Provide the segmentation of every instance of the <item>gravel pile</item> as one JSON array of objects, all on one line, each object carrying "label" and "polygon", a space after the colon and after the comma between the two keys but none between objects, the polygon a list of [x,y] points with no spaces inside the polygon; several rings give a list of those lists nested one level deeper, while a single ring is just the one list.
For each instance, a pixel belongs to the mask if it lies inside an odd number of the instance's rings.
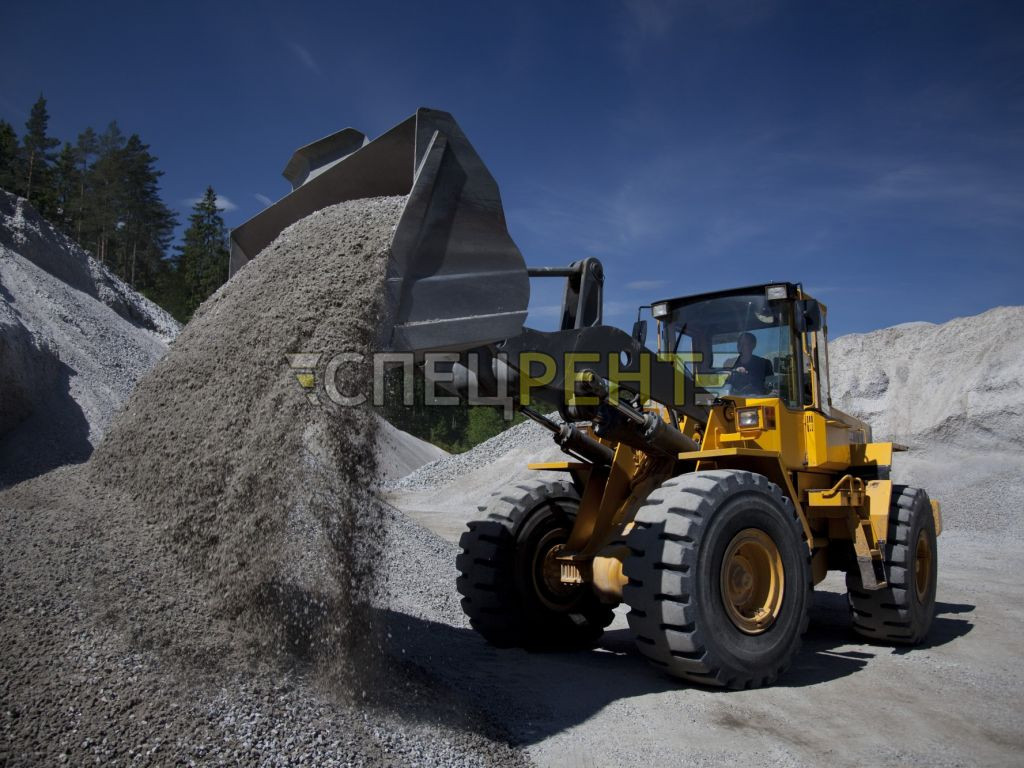
[{"label": "gravel pile", "polygon": [[[442,487],[470,472],[488,466],[496,460],[513,452],[525,456],[533,456],[541,450],[548,450],[553,443],[551,432],[531,421],[526,421],[502,432],[486,441],[463,453],[448,455],[424,465],[413,472],[388,485],[387,490],[397,491],[434,489]],[[557,414],[552,413],[548,417],[559,421]]]},{"label": "gravel pile", "polygon": [[955,319],[943,324],[909,323],[864,334],[840,337],[830,344],[832,401],[840,408],[871,423],[875,440],[895,440],[912,448],[894,457],[894,480],[928,489],[933,498],[941,500],[945,527],[1021,539],[1020,510],[1024,508],[1024,479],[1021,475],[1021,451],[1024,447],[1024,307],[998,307],[978,315]]},{"label": "gravel pile", "polygon": [[97,300],[133,325],[153,332],[165,341],[171,341],[180,330],[179,324],[165,311],[138,293],[45,219],[24,199],[0,189],[0,247],[16,254],[71,288]]},{"label": "gravel pile", "polygon": [[408,475],[424,465],[448,456],[448,452],[397,428],[379,416],[376,443],[377,477],[382,487]]},{"label": "gravel pile", "polygon": [[[318,405],[310,405],[288,368],[287,353],[320,352],[325,362],[341,351],[369,353],[382,321],[378,305],[389,244],[405,198],[384,198],[325,209],[290,227],[253,262],[209,299],[184,330],[169,353],[139,385],[89,464],[92,478],[131,497],[143,521],[174,547],[185,577],[200,575],[198,586],[226,620],[204,628],[199,642],[192,627],[173,621],[152,623],[153,641],[189,655],[221,659],[227,654],[286,650],[299,641],[314,655],[324,646],[335,659],[338,642],[363,636],[347,630],[346,620],[358,621],[351,597],[373,587],[359,569],[376,558],[375,550],[353,556],[353,550],[373,542],[373,536],[359,537],[361,520],[372,526],[375,503],[369,491],[376,475],[374,447],[377,423],[369,409],[342,407],[321,393]],[[369,366],[358,370],[345,368],[341,391],[367,391]]]},{"label": "gravel pile", "polygon": [[38,215],[26,201],[0,190],[0,487],[37,475],[65,463],[84,461],[100,441],[114,415],[139,380],[165,352],[180,327],[169,315],[126,285]]},{"label": "gravel pile", "polygon": [[[368,410],[309,404],[288,367],[285,353],[369,351],[381,324],[377,305],[388,245],[404,199],[383,198],[346,203],[317,213],[291,227],[203,306],[153,373],[142,381],[90,461],[14,487],[0,496],[3,556],[1,650],[4,764],[156,761],[161,762],[217,761],[235,764],[515,764],[519,755],[492,739],[492,725],[400,657],[393,597],[429,613],[431,585],[450,584],[450,559],[435,561],[436,542],[422,530],[400,522],[388,555],[381,545],[398,518],[369,492],[375,478],[375,417]],[[348,371],[342,390],[364,385],[368,370]],[[432,607],[446,616],[452,610],[443,598]],[[407,557],[423,568],[410,573]]]},{"label": "gravel pile", "polygon": [[841,408],[870,422],[878,439],[892,439],[914,446],[942,445],[985,450],[1001,447],[1017,450],[1024,448],[1024,307],[999,307],[976,316],[955,319],[944,324],[914,323],[837,338],[830,345],[832,400]]}]

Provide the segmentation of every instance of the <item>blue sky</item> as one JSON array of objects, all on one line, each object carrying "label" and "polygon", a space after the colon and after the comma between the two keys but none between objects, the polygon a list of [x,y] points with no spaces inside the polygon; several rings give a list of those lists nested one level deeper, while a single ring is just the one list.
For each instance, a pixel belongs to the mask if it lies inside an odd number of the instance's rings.
[{"label": "blue sky", "polygon": [[[280,172],[293,148],[350,124],[374,137],[424,104],[453,112],[499,181],[512,234],[531,265],[561,264],[592,254],[605,261],[607,320],[628,326],[638,305],[660,298],[771,280],[801,281],[829,305],[832,335],[916,320],[940,321],[1024,300],[1024,4],[1013,2],[855,2],[748,0],[398,3],[381,0],[371,3],[4,3],[5,44],[0,49],[0,116],[20,128],[40,91],[49,99],[52,133],[71,139],[88,124],[100,129],[112,118],[150,144],[165,171],[163,194],[185,219],[189,201],[210,184],[231,203],[224,214],[230,226],[240,223],[289,190]],[[550,324],[559,292],[551,285],[535,290],[532,325]]]}]

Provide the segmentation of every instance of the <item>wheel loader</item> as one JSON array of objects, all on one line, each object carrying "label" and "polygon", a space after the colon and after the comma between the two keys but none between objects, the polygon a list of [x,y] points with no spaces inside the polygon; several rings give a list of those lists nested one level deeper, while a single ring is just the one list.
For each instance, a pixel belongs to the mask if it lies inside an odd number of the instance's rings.
[{"label": "wheel loader", "polygon": [[[782,281],[654,301],[645,307],[656,326],[650,345],[645,318],[629,332],[602,323],[603,271],[599,260],[585,257],[565,267],[527,267],[508,232],[497,184],[451,114],[424,108],[373,141],[350,128],[298,149],[284,172],[294,186],[291,194],[232,232],[231,271],[239,269],[291,222],[327,205],[363,197],[404,194],[408,199],[394,235],[385,288],[390,322],[380,329],[380,349],[425,359],[428,353],[447,352],[446,386],[460,392],[492,393],[510,384],[519,410],[551,432],[566,459],[529,464],[535,479],[515,482],[481,502],[480,515],[461,536],[457,587],[471,624],[491,644],[539,649],[593,646],[622,604],[638,651],[666,674],[703,685],[745,688],[770,684],[792,664],[808,622],[813,588],[831,571],[844,572],[853,630],[874,642],[916,645],[926,638],[934,614],[940,507],[924,490],[896,483],[891,475],[894,455],[906,447],[873,440],[870,426],[833,406],[829,390],[826,308],[796,283]],[[530,278],[566,280],[559,330],[545,332],[525,327]]]}]

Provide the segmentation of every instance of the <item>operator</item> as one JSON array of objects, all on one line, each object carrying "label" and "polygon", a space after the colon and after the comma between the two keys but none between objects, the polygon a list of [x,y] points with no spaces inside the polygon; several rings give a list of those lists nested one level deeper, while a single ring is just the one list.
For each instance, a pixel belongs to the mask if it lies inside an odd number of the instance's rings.
[{"label": "operator", "polygon": [[749,395],[767,394],[767,389],[765,382],[767,377],[772,376],[774,372],[771,362],[767,359],[753,354],[757,341],[752,333],[744,332],[737,338],[737,346],[738,356],[732,367],[730,376],[727,380],[732,394]]}]

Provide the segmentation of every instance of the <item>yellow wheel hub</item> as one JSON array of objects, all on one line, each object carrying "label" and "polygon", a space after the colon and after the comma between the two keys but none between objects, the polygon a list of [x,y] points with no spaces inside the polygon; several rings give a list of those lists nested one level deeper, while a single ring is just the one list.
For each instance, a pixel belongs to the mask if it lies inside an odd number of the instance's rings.
[{"label": "yellow wheel hub", "polygon": [[932,558],[932,551],[929,539],[924,528],[919,533],[916,547],[915,568],[915,583],[918,600],[924,602],[930,585]]},{"label": "yellow wheel hub", "polygon": [[772,625],[780,613],[784,592],[784,570],[779,550],[769,535],[760,529],[748,528],[739,532],[730,543],[723,558],[721,572],[721,593],[726,612],[736,627],[747,634],[760,634]]},{"label": "yellow wheel hub", "polygon": [[565,549],[565,535],[563,531],[555,530],[550,532],[541,539],[534,556],[533,571],[533,584],[535,593],[542,603],[553,610],[559,610],[562,603],[572,597],[580,587],[577,583],[565,583],[562,578],[562,566],[558,558]]}]

